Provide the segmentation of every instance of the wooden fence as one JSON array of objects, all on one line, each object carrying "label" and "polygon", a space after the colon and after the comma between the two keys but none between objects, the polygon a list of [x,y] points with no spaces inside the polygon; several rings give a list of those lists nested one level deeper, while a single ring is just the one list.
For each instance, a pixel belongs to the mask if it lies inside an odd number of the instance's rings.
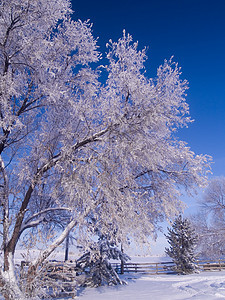
[{"label": "wooden fence", "polygon": [[[121,272],[121,264],[117,263],[112,263],[112,267],[115,269],[118,274],[125,273],[138,273],[154,275],[155,274],[173,274],[178,273],[174,270],[175,264],[172,262],[162,262],[158,263],[125,263],[123,267],[123,272]],[[225,270],[225,260],[218,259],[220,260],[200,260],[196,261],[197,266],[200,271],[218,271]]]},{"label": "wooden fence", "polygon": [[218,271],[225,270],[225,260],[220,259],[218,260],[201,260],[197,261],[197,264],[200,270],[205,271]]},{"label": "wooden fence", "polygon": [[121,272],[121,265],[118,263],[112,263],[112,267],[116,270],[116,272],[120,274],[123,273],[138,273],[156,274],[168,274],[175,273],[173,269],[174,265],[175,266],[173,262],[162,262],[160,263],[125,263],[123,268],[123,272]]}]

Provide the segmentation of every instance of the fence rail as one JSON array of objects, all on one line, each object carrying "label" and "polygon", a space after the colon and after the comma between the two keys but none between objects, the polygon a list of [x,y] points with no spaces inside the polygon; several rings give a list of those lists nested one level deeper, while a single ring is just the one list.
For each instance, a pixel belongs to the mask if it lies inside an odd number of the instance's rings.
[{"label": "fence rail", "polygon": [[[163,262],[159,263],[124,263],[124,269],[123,267],[124,273],[136,273],[155,274],[168,274],[175,273],[173,269],[174,265],[175,266],[173,262]],[[121,273],[121,265],[118,263],[112,263],[112,267],[116,270],[117,273]]]},{"label": "fence rail", "polygon": [[[123,273],[136,273],[153,274],[151,275],[158,274],[173,274],[177,273],[175,270],[175,264],[172,262],[162,262],[158,263],[124,263],[123,270],[123,272],[121,272],[121,264],[117,263],[112,263],[112,267],[116,270],[116,272],[120,274]],[[219,260],[221,259],[217,260],[200,260],[196,261],[197,266],[200,271],[218,271],[225,270],[225,260]]]},{"label": "fence rail", "polygon": [[205,271],[213,271],[220,270],[218,271],[225,270],[225,260],[218,259],[220,260],[201,260],[197,261],[197,264],[200,270]]}]

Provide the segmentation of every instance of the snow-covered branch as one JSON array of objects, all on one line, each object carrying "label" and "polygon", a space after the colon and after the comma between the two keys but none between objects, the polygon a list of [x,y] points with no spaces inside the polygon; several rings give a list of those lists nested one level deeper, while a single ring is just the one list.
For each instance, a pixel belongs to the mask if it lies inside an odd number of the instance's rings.
[{"label": "snow-covered branch", "polygon": [[[54,208],[48,208],[44,210],[40,211],[37,213],[32,215],[32,216],[25,220],[21,227],[20,234],[25,230],[32,227],[36,227],[38,225],[42,223],[45,217],[42,215],[46,215],[48,213],[59,211],[63,211],[72,212],[72,210],[71,208],[63,207],[56,207]],[[35,219],[37,220],[34,220]]]},{"label": "snow-covered branch", "polygon": [[66,227],[62,233],[59,236],[49,247],[42,252],[41,256],[37,258],[37,259],[32,262],[32,266],[35,266],[33,267],[40,265],[46,258],[50,256],[53,251],[63,242],[71,230],[76,226],[77,222],[76,220],[72,220]]}]

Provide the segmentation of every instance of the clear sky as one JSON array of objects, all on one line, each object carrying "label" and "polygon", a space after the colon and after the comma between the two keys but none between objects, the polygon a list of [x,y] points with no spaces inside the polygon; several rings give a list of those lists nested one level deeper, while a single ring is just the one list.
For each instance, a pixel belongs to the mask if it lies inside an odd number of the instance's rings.
[{"label": "clear sky", "polygon": [[146,65],[147,75],[151,77],[155,77],[157,67],[172,56],[182,69],[184,79],[189,80],[189,87],[187,101],[190,106],[190,113],[195,122],[179,133],[180,138],[188,143],[192,150],[198,154],[208,154],[212,156],[214,163],[212,167],[213,176],[225,175],[225,0],[141,0],[137,1],[127,0],[73,0],[72,4],[76,17],[82,20],[90,19],[93,24],[93,35],[99,38],[98,42],[101,52],[105,53],[105,45],[109,39],[116,40],[122,36],[123,28],[134,37],[132,38],[139,41],[140,49],[147,45],[148,49],[147,54],[149,58]]}]

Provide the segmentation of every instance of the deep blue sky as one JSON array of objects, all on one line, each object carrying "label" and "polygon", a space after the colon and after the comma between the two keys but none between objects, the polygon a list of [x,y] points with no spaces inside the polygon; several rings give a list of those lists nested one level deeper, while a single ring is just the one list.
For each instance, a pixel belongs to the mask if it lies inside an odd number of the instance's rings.
[{"label": "deep blue sky", "polygon": [[208,154],[214,157],[213,176],[225,175],[225,0],[141,0],[137,1],[121,0],[73,0],[72,3],[76,18],[83,20],[90,19],[93,24],[93,35],[100,38],[98,42],[101,51],[105,52],[105,45],[109,39],[116,40],[121,37],[123,28],[130,33],[135,41],[139,41],[140,49],[147,45],[148,49],[147,54],[149,58],[146,67],[148,71],[148,76],[155,77],[156,69],[165,59],[169,59],[172,55],[182,68],[183,77],[189,81],[189,87],[187,100],[190,106],[191,117],[196,120],[189,128],[181,131],[180,136],[183,140],[187,141],[193,151],[199,154]]}]

